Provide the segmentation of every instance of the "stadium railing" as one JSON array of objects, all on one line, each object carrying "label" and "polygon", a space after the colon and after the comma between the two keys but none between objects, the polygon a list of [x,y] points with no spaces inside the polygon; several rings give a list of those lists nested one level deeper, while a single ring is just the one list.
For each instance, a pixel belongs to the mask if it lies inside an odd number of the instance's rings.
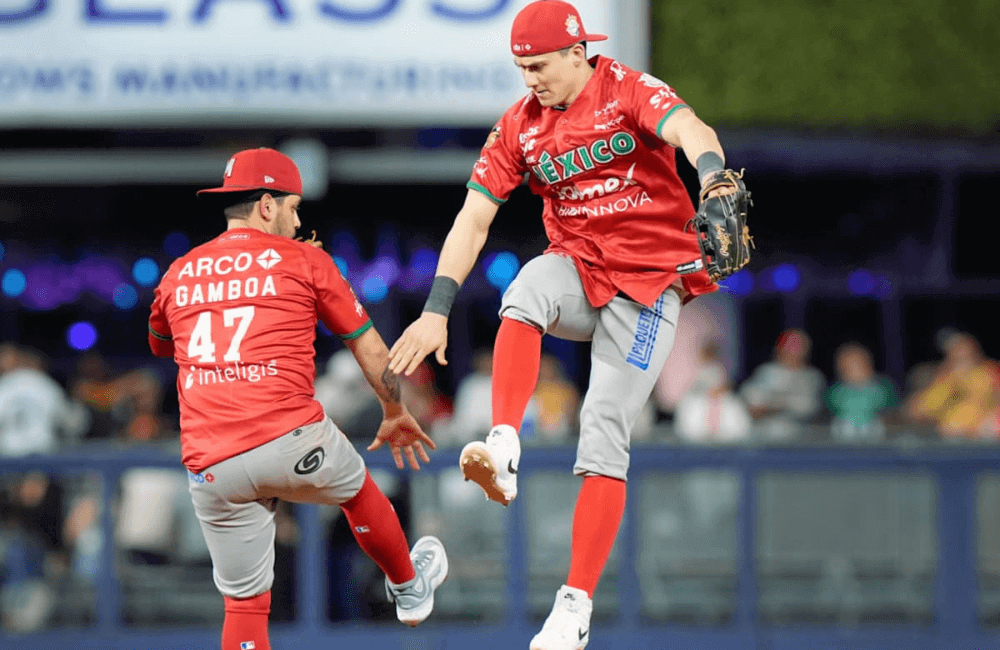
[{"label": "stadium railing", "polygon": [[[941,444],[913,446],[690,447],[637,445],[633,450],[626,515],[596,598],[591,648],[835,649],[886,650],[1000,649],[1000,447]],[[435,615],[415,631],[387,621],[330,622],[325,512],[317,506],[295,506],[294,620],[272,624],[273,647],[355,647],[376,650],[525,647],[549,609],[568,564],[569,530],[579,479],[571,475],[574,448],[525,448],[520,469],[521,495],[507,510],[488,503],[455,470],[456,449],[438,450],[429,466],[415,474],[397,473],[388,454],[366,454],[366,462],[384,478],[401,481],[408,494],[410,537],[430,532],[442,536],[452,561],[452,575],[439,593]],[[86,624],[66,625],[23,634],[0,631],[0,647],[9,650],[126,648],[130,650],[218,647],[219,628],[216,622],[187,622],[150,628],[131,620],[120,551],[113,542],[101,544]],[[40,472],[55,476],[100,475],[101,539],[114,540],[121,479],[135,468],[180,469],[177,454],[151,448],[86,448],[48,456],[0,459],[0,478]],[[179,591],[193,603],[206,596],[211,570],[203,566],[200,593]],[[152,593],[171,586],[147,585]]]}]

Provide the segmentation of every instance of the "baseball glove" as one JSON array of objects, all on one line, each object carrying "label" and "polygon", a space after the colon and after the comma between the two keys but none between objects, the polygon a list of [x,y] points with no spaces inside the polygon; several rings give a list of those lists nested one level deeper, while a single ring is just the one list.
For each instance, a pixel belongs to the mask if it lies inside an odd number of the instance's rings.
[{"label": "baseball glove", "polygon": [[[712,281],[716,282],[734,274],[749,262],[754,245],[747,226],[747,208],[752,205],[751,196],[743,181],[743,171],[737,172],[727,169],[716,172],[706,179],[700,193],[700,205],[694,217],[688,223],[685,229],[693,229],[697,235],[704,266]],[[709,198],[711,191],[728,186],[734,188],[732,192]]]}]

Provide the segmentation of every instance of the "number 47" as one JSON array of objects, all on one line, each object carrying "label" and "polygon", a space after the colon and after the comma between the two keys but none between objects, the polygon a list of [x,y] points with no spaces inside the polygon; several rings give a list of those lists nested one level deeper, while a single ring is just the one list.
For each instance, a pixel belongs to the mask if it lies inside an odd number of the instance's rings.
[{"label": "number 47", "polygon": [[[212,330],[212,312],[204,311],[198,315],[196,323],[192,331],[187,350],[188,357],[192,358],[196,356],[201,363],[215,362],[216,345],[213,341]],[[227,309],[223,311],[223,326],[231,329],[238,318],[239,322],[223,359],[224,362],[235,362],[241,360],[240,351],[240,345],[247,332],[255,312],[255,306],[246,306]]]}]

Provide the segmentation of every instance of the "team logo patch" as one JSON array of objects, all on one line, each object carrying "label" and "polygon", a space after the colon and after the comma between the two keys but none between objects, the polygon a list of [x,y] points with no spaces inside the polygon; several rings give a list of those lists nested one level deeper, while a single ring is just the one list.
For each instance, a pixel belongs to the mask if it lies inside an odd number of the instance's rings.
[{"label": "team logo patch", "polygon": [[565,22],[566,29],[567,33],[574,37],[579,37],[580,33],[580,27],[579,22],[577,18],[574,14],[570,14],[567,18]]},{"label": "team logo patch", "polygon": [[268,270],[282,260],[281,256],[273,249],[269,248],[264,251],[257,257],[256,261],[263,269]]},{"label": "team logo patch", "polygon": [[325,457],[325,450],[321,447],[317,447],[310,451],[298,461],[294,467],[295,474],[304,475],[310,474],[318,470],[323,464]]}]

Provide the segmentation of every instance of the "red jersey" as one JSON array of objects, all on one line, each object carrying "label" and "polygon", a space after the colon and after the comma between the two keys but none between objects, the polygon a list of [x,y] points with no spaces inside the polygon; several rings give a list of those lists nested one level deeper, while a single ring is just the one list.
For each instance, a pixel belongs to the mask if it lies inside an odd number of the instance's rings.
[{"label": "red jersey", "polygon": [[314,341],[318,318],[334,333],[346,339],[357,337],[372,326],[370,319],[330,256],[309,244],[251,229],[232,229],[191,251],[171,264],[156,290],[149,321],[151,341],[172,341],[174,358],[179,368],[177,384],[180,408],[182,462],[195,474],[220,461],[259,446],[298,427],[324,418],[324,410],[314,398]]},{"label": "red jersey", "polygon": [[531,93],[509,109],[494,128],[475,166],[468,187],[480,191],[497,203],[503,203],[529,172],[529,188],[544,199],[543,223],[551,246],[545,251],[568,254],[574,259],[589,301],[595,308],[604,305],[620,291],[649,307],[679,276],[691,296],[718,290],[705,273],[695,234],[683,230],[695,211],[690,197],[675,168],[676,151],[657,135],[665,119],[686,105],[668,85],[648,74],[636,72],[611,59],[599,56],[590,59],[595,71],[581,93],[566,110],[543,107]]}]

